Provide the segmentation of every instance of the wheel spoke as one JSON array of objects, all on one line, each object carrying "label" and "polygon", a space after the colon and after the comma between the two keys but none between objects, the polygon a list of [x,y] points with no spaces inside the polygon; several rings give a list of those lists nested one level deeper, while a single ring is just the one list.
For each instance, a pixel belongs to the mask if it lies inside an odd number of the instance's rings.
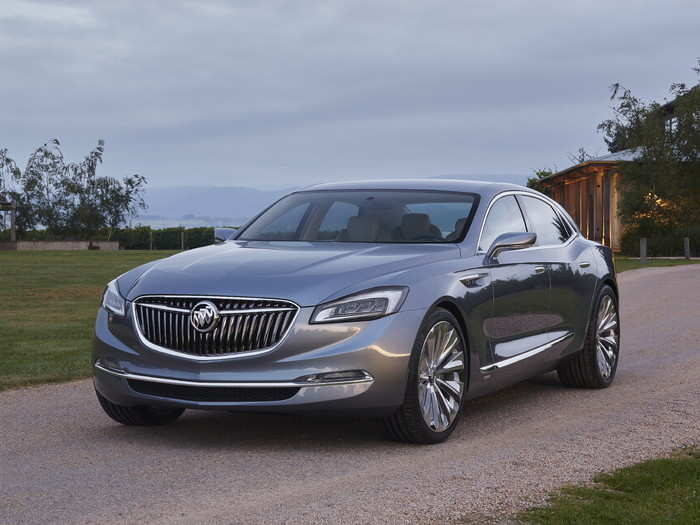
[{"label": "wheel spoke", "polygon": [[461,397],[462,385],[459,381],[450,381],[440,378],[436,378],[436,383],[439,389],[444,392],[447,391],[448,395],[457,399],[458,401]]},{"label": "wheel spoke", "polygon": [[419,385],[419,402],[421,406],[421,409],[424,415],[430,413],[430,408],[429,387],[426,383],[422,385]]},{"label": "wheel spoke", "polygon": [[456,406],[455,402],[452,398],[448,399],[440,389],[436,387],[435,391],[439,404],[438,409],[440,413],[440,430],[446,429],[449,425],[455,412],[454,407]]},{"label": "wheel spoke", "polygon": [[444,344],[445,333],[444,332],[444,327],[440,324],[436,326],[436,334],[435,343],[431,357],[431,363],[430,363],[433,368],[437,366],[437,364],[441,350]]},{"label": "wheel spoke", "polygon": [[612,315],[599,330],[599,332],[605,332],[614,329],[617,325],[617,323],[616,316]]},{"label": "wheel spoke", "polygon": [[440,351],[440,354],[435,364],[438,369],[450,355],[458,342],[458,338],[456,333],[454,329],[450,328],[443,342],[443,347]]},{"label": "wheel spoke", "polygon": [[453,372],[460,371],[464,369],[463,355],[461,351],[455,351],[449,358],[446,363],[436,370],[436,374],[442,375],[443,374]]},{"label": "wheel spoke", "polygon": [[438,405],[438,397],[435,388],[431,385],[430,391],[431,403],[431,415],[432,425],[436,431],[439,427],[440,409]]},{"label": "wheel spoke", "polygon": [[611,300],[606,295],[603,299],[599,308],[598,317],[598,329],[600,330],[609,318],[610,316],[610,306]]},{"label": "wheel spoke", "polygon": [[613,351],[606,348],[605,347],[604,345],[599,343],[598,349],[602,352],[602,353],[608,364],[612,366],[614,362],[615,356]]},{"label": "wheel spoke", "polygon": [[598,346],[597,357],[598,364],[601,374],[606,378],[610,373],[611,369],[604,351]]},{"label": "wheel spoke", "polygon": [[611,349],[615,349],[617,346],[617,341],[615,336],[613,335],[609,335],[607,336],[599,336],[599,341],[605,345],[609,345],[610,350]]}]

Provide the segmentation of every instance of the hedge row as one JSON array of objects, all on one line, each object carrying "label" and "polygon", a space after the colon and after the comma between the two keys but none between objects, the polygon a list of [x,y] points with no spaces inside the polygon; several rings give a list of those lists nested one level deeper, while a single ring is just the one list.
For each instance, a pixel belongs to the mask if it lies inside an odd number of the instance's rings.
[{"label": "hedge row", "polygon": [[214,243],[214,228],[210,227],[184,228],[175,228],[153,229],[147,226],[128,229],[119,229],[112,233],[111,240],[119,241],[121,249],[131,249],[146,250],[151,249],[174,250],[181,249],[183,239],[185,249],[196,248]]},{"label": "hedge row", "polygon": [[[184,248],[189,249],[208,245],[214,243],[214,227],[181,228],[177,227],[159,229],[155,229],[148,226],[139,226],[139,227],[119,229],[112,231],[110,236],[107,231],[92,240],[106,240],[119,241],[121,249],[134,250],[178,250],[182,248],[182,237],[184,231]],[[69,240],[65,238],[52,235],[45,230],[32,230],[18,235],[19,240],[32,241],[44,241]],[[9,231],[0,231],[0,241],[9,241]]]}]

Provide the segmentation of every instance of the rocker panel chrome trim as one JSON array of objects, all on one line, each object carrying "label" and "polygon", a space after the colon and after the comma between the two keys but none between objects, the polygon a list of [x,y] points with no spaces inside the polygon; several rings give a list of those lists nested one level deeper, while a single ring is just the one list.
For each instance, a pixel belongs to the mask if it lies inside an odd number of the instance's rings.
[{"label": "rocker panel chrome trim", "polygon": [[503,360],[480,368],[481,372],[491,372],[506,367],[550,349],[559,343],[573,336],[573,332],[568,333],[542,345],[525,352]]}]

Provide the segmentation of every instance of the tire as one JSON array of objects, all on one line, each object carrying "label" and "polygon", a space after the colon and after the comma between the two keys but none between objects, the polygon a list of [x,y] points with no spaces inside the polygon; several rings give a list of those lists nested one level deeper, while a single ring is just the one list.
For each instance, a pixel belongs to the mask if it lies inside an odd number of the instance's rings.
[{"label": "tire", "polygon": [[[460,418],[467,381],[467,353],[464,335],[455,316],[446,310],[439,308],[430,312],[423,321],[416,337],[409,365],[408,381],[404,403],[396,412],[384,420],[385,426],[390,437],[394,440],[411,443],[429,444],[443,442],[453,432]],[[431,359],[432,355],[444,354],[444,359]],[[430,368],[430,362],[443,365],[436,368]],[[455,337],[457,338],[452,350],[448,350]],[[442,352],[434,350],[442,347]],[[454,390],[459,390],[458,396]]]},{"label": "tire", "polygon": [[[613,382],[619,361],[620,339],[620,323],[617,297],[611,286],[605,285],[598,294],[592,314],[583,349],[563,363],[557,369],[559,379],[565,386],[579,388],[606,388]],[[613,310],[607,310],[610,305]],[[601,318],[608,316],[606,320]]]},{"label": "tire", "polygon": [[112,403],[96,391],[97,398],[102,408],[109,417],[121,424],[131,426],[147,426],[164,425],[175,421],[185,410],[181,408],[142,406],[123,406]]}]

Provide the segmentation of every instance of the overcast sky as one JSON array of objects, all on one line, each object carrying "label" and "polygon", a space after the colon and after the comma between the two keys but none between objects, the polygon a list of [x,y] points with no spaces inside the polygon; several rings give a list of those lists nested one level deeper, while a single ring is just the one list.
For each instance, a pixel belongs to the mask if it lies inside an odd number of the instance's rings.
[{"label": "overcast sky", "polygon": [[261,187],[295,186],[335,179],[461,174],[497,178],[506,175],[526,175],[540,167],[567,167],[569,155],[582,146],[595,155],[607,152],[595,125],[610,114],[608,85],[618,81],[644,97],[663,98],[671,81],[696,81],[691,69],[700,53],[700,1],[647,2],[422,1],[198,1],[40,2],[0,0],[0,143],[23,165],[32,147],[58,136],[68,156],[77,160],[102,137],[107,143],[101,174],[119,176],[139,172],[154,185],[227,185]]}]

